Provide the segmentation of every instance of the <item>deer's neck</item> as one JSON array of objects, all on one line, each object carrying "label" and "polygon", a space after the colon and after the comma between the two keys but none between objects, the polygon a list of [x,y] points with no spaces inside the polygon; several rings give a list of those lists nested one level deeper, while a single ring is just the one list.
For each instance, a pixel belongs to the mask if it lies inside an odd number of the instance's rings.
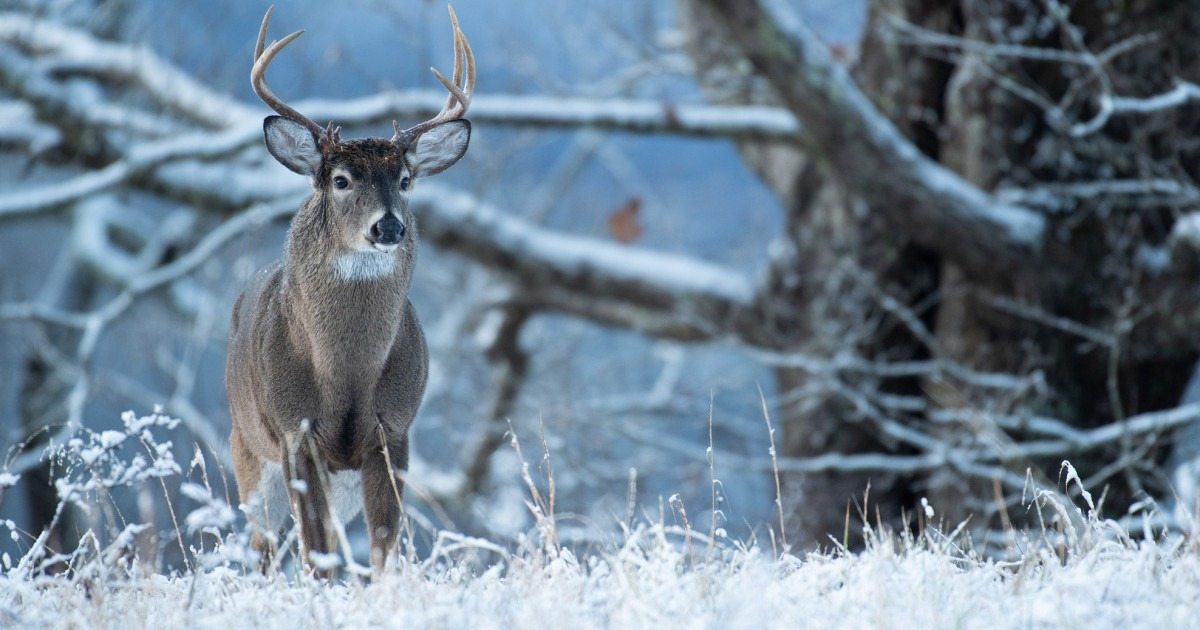
[{"label": "deer's neck", "polygon": [[327,247],[309,247],[309,241],[289,237],[284,264],[285,281],[282,288],[287,317],[291,322],[293,342],[311,355],[316,373],[334,380],[352,382],[370,378],[380,372],[392,351],[404,322],[411,261],[408,252],[399,250],[390,254],[339,252]]},{"label": "deer's neck", "polygon": [[397,260],[396,256],[374,252],[351,252],[341,254],[334,257],[330,265],[335,277],[346,282],[367,282],[385,280],[396,273]]}]

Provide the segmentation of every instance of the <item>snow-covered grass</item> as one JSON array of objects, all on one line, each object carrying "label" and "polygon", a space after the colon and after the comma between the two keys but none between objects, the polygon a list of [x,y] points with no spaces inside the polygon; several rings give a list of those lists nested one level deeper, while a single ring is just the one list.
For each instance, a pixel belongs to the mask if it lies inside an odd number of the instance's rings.
[{"label": "snow-covered grass", "polygon": [[810,627],[1006,628],[1011,627],[1195,627],[1200,611],[1200,562],[1195,548],[1151,543],[1106,543],[1068,557],[1065,563],[1045,548],[1035,548],[1015,563],[1005,564],[972,558],[924,543],[878,542],[862,553],[777,558],[756,549],[730,549],[693,564],[660,527],[636,530],[619,548],[580,559],[565,552],[555,557],[503,556],[485,570],[447,557],[433,562],[401,565],[380,580],[329,585],[310,579],[265,578],[224,568],[203,570],[177,577],[133,577],[116,570],[34,578],[11,574],[0,579],[0,624],[9,627],[219,627],[223,628],[378,627],[446,628],[725,627],[733,628]]},{"label": "snow-covered grass", "polygon": [[[127,524],[102,537],[88,535],[74,552],[54,556],[35,545],[20,559],[5,558],[0,583],[0,627],[215,627],[219,628],[386,627],[452,628],[823,627],[1195,627],[1200,621],[1200,549],[1192,537],[1149,532],[1132,537],[1119,524],[1097,517],[1086,492],[1079,492],[1079,505],[1063,504],[1053,492],[1034,492],[1027,508],[1043,515],[1045,525],[1034,532],[1006,532],[1007,551],[984,558],[957,532],[943,533],[931,527],[909,535],[867,531],[867,549],[795,556],[764,545],[746,545],[684,529],[669,515],[634,526],[623,525],[609,544],[575,552],[557,544],[551,494],[537,491],[526,469],[530,508],[538,524],[522,544],[505,545],[446,532],[438,533],[428,554],[398,556],[384,576],[325,582],[292,569],[261,576],[233,523],[233,512],[203,484],[188,484],[184,493],[201,506],[180,518],[184,532],[207,531],[211,542],[190,555],[190,567],[166,576],[147,569],[138,554],[141,525]],[[156,415],[126,418],[126,430],[84,435],[59,452],[65,474],[57,486],[65,501],[97,506],[104,494],[124,482],[165,482],[180,471],[166,443],[154,440],[153,430],[171,421]],[[51,562],[71,570],[52,575],[39,569]],[[117,456],[129,445],[138,453],[125,461]],[[1066,465],[1068,484],[1078,478]]]}]

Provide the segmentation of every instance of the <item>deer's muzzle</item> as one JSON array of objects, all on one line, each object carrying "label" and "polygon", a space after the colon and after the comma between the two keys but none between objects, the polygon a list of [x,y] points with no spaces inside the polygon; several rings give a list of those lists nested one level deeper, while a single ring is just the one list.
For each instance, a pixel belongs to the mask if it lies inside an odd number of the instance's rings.
[{"label": "deer's muzzle", "polygon": [[370,236],[373,243],[386,246],[395,245],[399,243],[405,234],[405,227],[401,221],[392,212],[388,212],[370,228]]}]

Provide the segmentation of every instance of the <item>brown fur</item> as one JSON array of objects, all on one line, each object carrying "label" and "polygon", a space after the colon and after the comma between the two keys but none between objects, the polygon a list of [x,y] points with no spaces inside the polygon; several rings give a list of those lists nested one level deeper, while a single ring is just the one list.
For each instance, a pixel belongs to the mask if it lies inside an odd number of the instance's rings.
[{"label": "brown fur", "polygon": [[[399,180],[412,174],[403,149],[386,140],[353,140],[327,147],[310,197],[302,204],[289,230],[283,259],[257,274],[238,298],[232,317],[225,379],[233,418],[231,445],[241,501],[249,505],[265,462],[281,463],[287,479],[303,479],[307,492],[288,491],[293,512],[298,514],[303,552],[334,552],[325,480],[331,471],[361,470],[363,502],[371,545],[371,563],[380,570],[398,532],[400,473],[407,467],[407,433],[421,401],[427,374],[427,351],[422,330],[407,296],[415,255],[417,229]],[[395,213],[408,230],[397,249],[386,255],[395,259],[390,275],[372,279],[346,280],[335,272],[334,264],[367,232],[372,214],[385,208]],[[339,167],[350,173],[354,190],[341,202],[335,197],[331,174]],[[253,544],[265,554],[268,550],[262,536],[256,535]],[[394,470],[387,469],[384,441]]]}]

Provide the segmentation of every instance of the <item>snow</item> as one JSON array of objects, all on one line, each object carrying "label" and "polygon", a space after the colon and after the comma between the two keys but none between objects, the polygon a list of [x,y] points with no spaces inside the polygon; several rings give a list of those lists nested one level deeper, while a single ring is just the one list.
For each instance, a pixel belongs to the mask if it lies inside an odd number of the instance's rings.
[{"label": "snow", "polygon": [[37,120],[33,107],[24,101],[14,101],[0,100],[0,145],[16,143],[26,143],[31,154],[38,154],[58,144],[62,138],[57,128],[44,124]]},{"label": "snow", "polygon": [[[220,549],[199,556],[198,569],[169,576],[132,570],[127,563],[146,524],[127,523],[92,561],[83,548],[71,574],[39,575],[3,556],[0,578],[0,627],[145,626],[147,618],[164,627],[358,625],[416,627],[490,627],[576,624],[582,627],[826,627],[928,626],[933,627],[1126,626],[1179,627],[1194,624],[1200,604],[1200,558],[1194,540],[1175,538],[1128,539],[1091,520],[1063,546],[1045,531],[1018,533],[1021,543],[1004,562],[977,557],[954,540],[934,534],[912,540],[877,537],[864,553],[778,557],[716,529],[712,555],[687,555],[681,534],[657,522],[636,527],[622,539],[579,556],[553,546],[513,551],[510,543],[437,533],[438,545],[430,556],[400,563],[376,581],[324,584],[290,572],[263,577],[248,568],[253,559],[233,532]],[[141,78],[154,98],[225,132],[184,136],[137,147],[109,167],[50,187],[18,192],[0,199],[0,213],[28,212],[104,191],[151,167],[169,162],[155,176],[219,189],[247,201],[302,195],[304,183],[275,165],[252,162],[232,176],[184,157],[223,155],[258,139],[260,110],[216,96],[144,50],[134,52],[0,14],[0,35],[59,54],[59,68]],[[646,282],[682,293],[714,293],[744,305],[754,301],[750,280],[714,264],[541,230],[462,193],[427,184],[433,212],[487,229],[501,246],[582,275],[593,269],[628,282]],[[544,118],[544,124],[663,125],[705,133],[753,133],[792,136],[800,129],[793,117],[781,109],[689,106],[650,101],[602,101],[483,95],[475,101],[473,117],[525,121]],[[105,431],[68,442],[66,449],[87,468],[73,468],[57,486],[64,500],[95,505],[98,493],[115,486],[139,486],[181,473],[168,444],[151,440],[150,429],[176,425],[156,412],[153,416],[125,416],[125,431]],[[1019,242],[1036,242],[1043,223],[1019,209],[991,202],[945,170],[919,170],[930,189],[969,200]],[[204,486],[183,483],[179,493],[197,505],[181,519],[188,532],[226,532],[236,525],[236,513]],[[402,103],[403,93],[337,103],[304,102],[300,108],[316,118],[365,119],[416,106]],[[203,256],[240,226],[285,214],[296,199],[262,206],[219,227],[178,269]],[[1195,425],[1200,406],[1194,405],[1129,423],[1124,430]],[[427,486],[459,488],[463,476],[446,472],[431,480],[417,460],[412,470]],[[1197,248],[1200,222],[1194,214],[1176,224],[1175,237]],[[344,563],[336,553],[311,556],[317,567],[334,568]],[[1097,430],[1058,441],[1112,439],[1112,431]],[[0,121],[24,121],[28,112],[0,107]],[[148,452],[122,462],[119,451],[131,451],[142,441]],[[444,94],[413,94],[439,108]],[[0,472],[0,488],[13,485],[20,475]],[[932,519],[935,508],[922,498],[923,512]],[[57,138],[44,135],[30,143],[52,144]],[[11,520],[4,522],[14,540],[20,537]],[[1081,484],[1072,468],[1066,479]]]},{"label": "snow", "polygon": [[1185,248],[1194,251],[1200,251],[1200,212],[1191,212],[1177,219],[1171,230],[1170,241],[1172,249],[1179,248]]},{"label": "snow", "polygon": [[508,95],[497,95],[489,97],[480,97],[472,103],[471,116],[483,119],[493,117],[497,120],[519,120],[551,115],[548,122],[570,126],[599,125],[631,129],[668,127],[702,134],[727,135],[746,133],[766,136],[794,138],[801,133],[800,125],[791,114],[782,108],[758,106],[714,106],[674,104],[663,102],[613,99],[607,100],[576,98],[563,98]]},{"label": "snow", "polygon": [[200,158],[223,155],[241,146],[251,144],[258,135],[257,126],[244,125],[230,131],[219,133],[194,134],[137,146],[130,150],[126,159],[114,162],[98,170],[78,175],[66,181],[9,193],[0,198],[0,215],[27,213],[76,201],[114,187],[154,166],[185,157]]},{"label": "snow", "polygon": [[[144,627],[151,618],[155,627],[223,628],[368,627],[505,628],[510,627],[637,628],[684,627],[761,628],[830,627],[1012,628],[1047,627],[1191,627],[1200,612],[1200,555],[1195,535],[1150,531],[1135,539],[1122,526],[1100,518],[1086,493],[1081,505],[1061,502],[1054,493],[1034,488],[1035,500],[1021,508],[1040,513],[1041,530],[1005,532],[1006,547],[983,557],[956,530],[948,535],[931,525],[917,533],[894,535],[863,528],[866,550],[795,555],[766,547],[774,537],[765,532],[757,543],[729,540],[727,532],[686,530],[667,515],[599,533],[580,554],[559,544],[552,514],[543,512],[531,481],[526,506],[539,520],[538,528],[505,542],[428,529],[420,533],[434,544],[421,556],[392,557],[385,572],[368,579],[349,553],[311,553],[310,560],[318,570],[345,567],[342,578],[325,581],[295,570],[292,561],[263,575],[230,506],[207,486],[187,481],[170,454],[170,444],[155,437],[178,424],[168,416],[125,414],[125,432],[79,430],[56,455],[67,475],[55,481],[65,500],[93,509],[117,487],[139,488],[151,477],[174,484],[195,506],[182,514],[188,532],[202,531],[208,543],[192,546],[188,567],[163,575],[141,558],[149,525],[121,520],[108,523],[107,533],[84,532],[77,550],[51,553],[41,535],[17,563],[0,557],[0,625],[7,627]],[[144,443],[161,463],[147,464],[139,453],[126,462],[115,447],[133,438]],[[76,465],[92,447],[103,451],[85,470]],[[1078,474],[1064,461],[1065,478],[1083,491]],[[60,562],[72,570],[51,574],[42,568]],[[667,502],[683,518],[682,500],[675,494]],[[920,501],[927,518],[936,514],[929,500]],[[351,547],[340,535],[340,551]],[[109,511],[91,509],[98,519]],[[286,541],[284,555],[296,553]]]},{"label": "snow", "polygon": [[[448,557],[439,562],[407,563],[368,583],[324,583],[308,578],[263,577],[219,567],[190,575],[89,578],[87,589],[66,575],[25,580],[10,574],[0,577],[0,609],[10,627],[143,627],[149,618],[159,627],[238,627],[283,628],[341,625],[369,627],[619,627],[623,628],[694,627],[757,628],[834,627],[1005,628],[1052,627],[1191,627],[1200,611],[1200,556],[1192,548],[1149,542],[1101,544],[1069,554],[1065,564],[1049,549],[1027,539],[1027,555],[1009,563],[974,559],[945,540],[921,541],[879,540],[863,553],[776,558],[755,549],[721,548],[712,559],[690,562],[660,527],[634,530],[622,545],[593,556],[514,556],[485,542],[463,538],[462,543],[501,561],[488,567]],[[336,554],[312,554],[321,566],[333,568],[342,562]]]},{"label": "snow", "polygon": [[313,551],[308,554],[315,568],[322,570],[330,570],[335,569],[341,565],[341,559],[336,553],[324,553]]},{"label": "snow", "polygon": [[199,508],[193,510],[187,515],[185,522],[188,532],[193,533],[199,531],[217,531],[228,528],[235,522],[236,517],[231,507],[222,501],[214,498],[208,488],[195,483],[183,483],[180,488],[181,494],[201,504]]},{"label": "snow", "polygon": [[127,436],[122,432],[110,430],[107,430],[100,433],[99,440],[101,445],[106,449],[115,447],[123,443]]},{"label": "snow", "polygon": [[[1045,229],[1045,218],[1026,208],[1012,205],[993,199],[952,171],[930,160],[915,154],[910,156],[913,170],[920,180],[933,194],[963,200],[964,214],[976,214],[979,219],[985,220],[1002,231],[1010,241],[1034,248],[1040,245]],[[911,148],[912,144],[889,132],[887,139],[896,143],[896,149]]]}]

